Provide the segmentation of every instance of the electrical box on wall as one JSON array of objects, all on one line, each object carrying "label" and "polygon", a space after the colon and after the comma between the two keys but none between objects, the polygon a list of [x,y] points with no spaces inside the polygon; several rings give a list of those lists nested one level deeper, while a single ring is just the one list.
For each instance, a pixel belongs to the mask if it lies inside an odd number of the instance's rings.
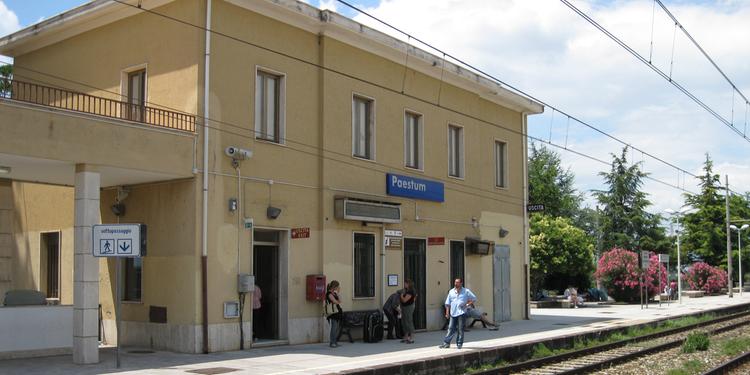
[{"label": "electrical box on wall", "polygon": [[248,274],[238,274],[238,293],[249,293],[254,291],[254,287],[255,283],[254,275]]},{"label": "electrical box on wall", "polygon": [[307,282],[306,293],[306,299],[309,301],[320,301],[324,300],[326,292],[326,279],[325,275],[307,275],[306,282]]}]

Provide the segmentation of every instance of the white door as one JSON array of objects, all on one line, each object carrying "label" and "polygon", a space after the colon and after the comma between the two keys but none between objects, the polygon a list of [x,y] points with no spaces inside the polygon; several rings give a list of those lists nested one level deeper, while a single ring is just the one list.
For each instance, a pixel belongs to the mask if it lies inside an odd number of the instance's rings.
[{"label": "white door", "polygon": [[496,245],[494,250],[493,259],[493,279],[494,321],[498,322],[503,321],[511,320],[510,298],[510,248],[506,245]]}]

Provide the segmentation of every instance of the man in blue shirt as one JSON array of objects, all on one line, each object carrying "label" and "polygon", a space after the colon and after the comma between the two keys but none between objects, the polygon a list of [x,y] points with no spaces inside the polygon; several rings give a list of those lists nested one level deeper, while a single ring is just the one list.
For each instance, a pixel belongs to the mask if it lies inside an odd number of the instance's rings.
[{"label": "man in blue shirt", "polygon": [[457,349],[461,349],[463,344],[465,323],[466,319],[467,305],[476,301],[476,297],[469,289],[463,288],[461,279],[455,279],[454,284],[454,288],[450,290],[445,301],[445,317],[450,320],[448,332],[443,341],[444,341],[440,348],[449,348],[454,335],[458,334],[456,338]]}]

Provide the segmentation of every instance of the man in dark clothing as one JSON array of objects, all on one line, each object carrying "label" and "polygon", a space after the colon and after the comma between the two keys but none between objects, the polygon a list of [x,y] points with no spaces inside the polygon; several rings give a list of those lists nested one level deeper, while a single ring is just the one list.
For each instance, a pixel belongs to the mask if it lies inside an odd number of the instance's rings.
[{"label": "man in dark clothing", "polygon": [[[401,338],[402,336],[400,324],[400,311],[399,313],[400,305],[400,291],[391,294],[383,306],[383,311],[388,318],[387,333],[387,339],[392,339]],[[394,329],[395,331],[395,338],[394,335]]]}]

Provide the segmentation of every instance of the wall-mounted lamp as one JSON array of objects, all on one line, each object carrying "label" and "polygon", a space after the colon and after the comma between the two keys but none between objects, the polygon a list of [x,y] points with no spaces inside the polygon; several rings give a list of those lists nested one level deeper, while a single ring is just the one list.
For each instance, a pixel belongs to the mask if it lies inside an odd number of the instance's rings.
[{"label": "wall-mounted lamp", "polygon": [[124,216],[126,212],[126,207],[124,203],[118,202],[111,206],[111,210],[114,215],[119,217],[120,216]]},{"label": "wall-mounted lamp", "polygon": [[505,238],[509,233],[509,231],[501,227],[500,226],[499,233],[499,237],[501,238]]},{"label": "wall-mounted lamp", "polygon": [[228,202],[228,209],[230,212],[234,212],[237,210],[238,206],[238,202],[236,198],[230,198]]},{"label": "wall-mounted lamp", "polygon": [[0,174],[9,174],[11,172],[12,168],[8,166],[0,166]]},{"label": "wall-mounted lamp", "polygon": [[471,220],[471,224],[474,229],[477,229],[479,226],[478,219],[476,217],[472,217]]},{"label": "wall-mounted lamp", "polygon": [[118,217],[125,215],[126,211],[126,207],[123,201],[127,198],[129,194],[129,190],[119,185],[116,192],[116,200],[115,204],[111,206],[111,210],[114,215]]},{"label": "wall-mounted lamp", "polygon": [[276,207],[270,206],[268,206],[267,211],[267,217],[270,219],[275,219],[279,217],[282,211],[281,209]]}]

